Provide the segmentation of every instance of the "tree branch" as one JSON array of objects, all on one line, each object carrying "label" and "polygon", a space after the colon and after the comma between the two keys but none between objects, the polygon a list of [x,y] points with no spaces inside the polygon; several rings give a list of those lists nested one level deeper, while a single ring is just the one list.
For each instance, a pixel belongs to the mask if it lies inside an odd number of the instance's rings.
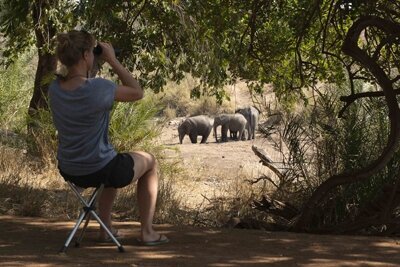
[{"label": "tree branch", "polygon": [[375,174],[385,166],[398,148],[400,137],[400,110],[397,102],[396,95],[393,89],[392,82],[377,62],[372,59],[367,53],[358,46],[358,42],[362,32],[369,27],[374,27],[378,28],[388,35],[391,35],[400,33],[400,24],[377,17],[371,16],[364,16],[355,21],[348,31],[341,50],[346,54],[355,59],[363,66],[367,68],[375,78],[383,91],[388,108],[390,124],[390,132],[387,143],[380,156],[374,161],[362,169],[351,172],[346,172],[332,176],[325,181],[315,190],[310,198],[304,206],[301,214],[295,226],[295,230],[304,230],[309,229],[313,217],[313,213],[318,205],[328,196],[330,191],[338,186],[363,180]]},{"label": "tree branch", "polygon": [[265,175],[263,175],[258,178],[254,180],[250,180],[248,179],[244,181],[246,181],[253,185],[254,184],[258,183],[259,181],[266,180],[270,182],[271,184],[277,188],[279,188],[279,186],[272,180],[273,179]]},{"label": "tree branch", "polygon": [[378,44],[372,57],[375,61],[377,60],[380,54],[381,49],[386,45],[389,44],[393,43],[399,36],[399,34],[395,34],[397,35],[392,35],[384,39]]},{"label": "tree branch", "polygon": [[280,180],[283,180],[284,178],[284,174],[283,174],[274,166],[272,161],[266,154],[262,149],[260,149],[253,145],[252,148],[253,152],[259,157],[263,165],[267,167],[272,171],[278,176]]},{"label": "tree branch", "polygon": [[[342,118],[345,111],[352,103],[358,99],[368,97],[380,97],[384,96],[384,92],[382,91],[379,91],[375,92],[366,92],[354,94],[347,96],[342,96],[340,97],[340,101],[345,102],[345,104],[339,112],[338,118]],[[393,90],[396,95],[399,95],[400,93],[400,89],[397,89]]]},{"label": "tree branch", "polygon": [[400,75],[398,75],[398,76],[391,80],[391,81],[393,84],[400,80]]}]

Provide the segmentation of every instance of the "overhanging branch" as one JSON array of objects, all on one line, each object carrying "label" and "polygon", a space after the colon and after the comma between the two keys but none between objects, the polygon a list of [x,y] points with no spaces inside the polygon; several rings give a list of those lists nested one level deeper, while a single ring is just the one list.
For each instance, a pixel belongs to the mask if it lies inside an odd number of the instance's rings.
[{"label": "overhanging branch", "polygon": [[[340,110],[338,117],[341,118],[346,109],[355,101],[358,99],[362,98],[371,97],[380,97],[384,96],[384,92],[382,91],[378,91],[374,92],[366,92],[354,94],[347,96],[342,96],[340,97],[340,101],[345,102],[345,103],[344,107]],[[400,89],[397,89],[393,90],[396,95],[399,95],[400,93]]]}]

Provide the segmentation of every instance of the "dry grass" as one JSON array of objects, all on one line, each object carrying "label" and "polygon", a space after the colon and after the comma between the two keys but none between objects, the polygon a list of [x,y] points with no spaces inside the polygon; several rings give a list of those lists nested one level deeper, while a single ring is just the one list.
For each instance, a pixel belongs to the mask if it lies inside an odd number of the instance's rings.
[{"label": "dry grass", "polygon": [[[259,195],[259,190],[245,181],[247,176],[240,174],[230,180],[222,179],[227,175],[223,173],[211,174],[207,182],[215,184],[214,190],[205,192],[197,197],[197,201],[192,201],[186,195],[201,184],[204,178],[193,174],[199,170],[183,170],[181,165],[178,161],[172,162],[161,161],[160,167],[161,175],[155,222],[160,223],[167,223],[200,226],[223,226],[231,217],[246,215],[252,213],[250,205],[255,196]],[[38,161],[28,156],[23,150],[1,146],[0,151],[1,158],[0,171],[0,213],[9,215],[32,216],[59,218],[76,218],[80,205],[59,174],[55,165],[48,164],[48,162]],[[115,203],[114,216],[116,220],[139,220],[136,202],[136,186],[132,185],[121,190]],[[186,177],[192,177],[194,181],[188,181]]]},{"label": "dry grass", "polygon": [[[22,149],[11,148],[1,145],[0,150],[0,214],[16,215],[23,216],[35,216],[65,218],[75,217],[80,205],[67,185],[59,174],[56,166],[46,161],[42,161],[31,157]],[[175,217],[178,212],[179,202],[175,198],[173,183],[172,179],[164,179],[163,176],[160,181],[158,208],[156,218],[158,222],[168,222],[172,223],[175,219],[169,218],[171,215]],[[138,211],[137,211],[135,186],[131,185],[121,190],[115,204],[115,217],[121,219],[138,219]],[[164,176],[171,172],[178,171],[172,165],[162,167]]]},{"label": "dry grass", "polygon": [[[248,181],[248,176],[243,174],[239,174],[231,179],[226,180],[226,174],[222,173],[219,175],[212,175],[207,181],[215,186],[208,186],[206,191],[205,191],[198,196],[196,201],[185,202],[185,209],[187,212],[186,224],[203,227],[224,227],[230,219],[234,217],[238,217],[242,218],[247,217],[251,217],[256,219],[265,216],[252,208],[252,204],[259,196],[260,191],[264,190],[257,185],[251,185]],[[190,185],[183,186],[186,188],[195,190],[199,190],[194,188],[200,184],[198,183],[193,183]],[[187,197],[183,192],[180,193]]]},{"label": "dry grass", "polygon": [[[216,114],[225,112],[232,113],[235,109],[235,102],[225,100],[221,105],[217,104],[215,97],[206,95],[202,95],[197,99],[190,98],[190,89],[194,87],[197,83],[196,80],[188,76],[179,84],[174,83],[172,82],[168,83],[164,91],[156,96],[164,107],[162,115],[169,120],[177,117],[201,115],[203,114],[211,116]],[[226,87],[226,91],[231,91],[231,88]]]},{"label": "dry grass", "polygon": [[54,166],[50,166],[46,165],[42,162],[32,158],[27,155],[26,150],[7,147],[0,144],[1,165],[0,166],[0,195],[2,199],[0,207],[1,212],[6,214],[26,216],[34,216],[57,217],[64,213],[62,205],[53,205],[60,203],[65,187],[62,182],[56,174]]}]

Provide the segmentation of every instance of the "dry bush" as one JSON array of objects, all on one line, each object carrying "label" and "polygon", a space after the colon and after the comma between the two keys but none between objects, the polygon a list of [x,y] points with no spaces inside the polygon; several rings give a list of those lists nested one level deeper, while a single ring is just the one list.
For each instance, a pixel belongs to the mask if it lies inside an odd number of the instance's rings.
[{"label": "dry bush", "polygon": [[[63,219],[76,217],[81,207],[80,203],[59,174],[55,165],[45,165],[49,162],[30,157],[24,150],[0,146],[0,214],[28,216],[54,217]],[[183,217],[184,212],[180,209],[180,202],[176,196],[177,185],[174,180],[180,171],[178,164],[165,163],[161,161],[159,170],[161,174],[159,188],[159,192],[155,222],[160,223],[178,223],[184,220]],[[131,185],[120,190],[115,203],[114,216],[117,219],[139,219],[138,210],[136,199],[136,185]],[[83,193],[87,196],[90,190],[87,190]]]},{"label": "dry bush", "polygon": [[201,115],[207,115],[212,116],[221,113],[234,113],[234,103],[226,100],[220,105],[217,102],[216,98],[213,96],[202,95],[198,98],[190,98],[190,90],[196,85],[196,80],[190,77],[186,77],[186,79],[179,84],[169,82],[163,92],[157,95],[159,103],[166,108],[163,109],[162,115],[168,119],[172,119],[178,117]]},{"label": "dry bush", "polygon": [[163,111],[163,116],[166,118],[164,119],[171,120],[177,117],[177,113],[176,109],[170,107],[170,105],[167,105],[166,109],[165,107]]},{"label": "dry bush", "polygon": [[44,165],[42,161],[39,161],[29,156],[25,150],[0,146],[1,163],[0,168],[0,195],[2,199],[0,206],[0,212],[4,214],[24,216],[35,216],[56,217],[60,215],[60,211],[64,209],[63,205],[60,205],[59,192],[65,190],[61,180],[58,182],[56,179],[60,177],[55,176],[54,167]]},{"label": "dry bush", "polygon": [[190,116],[203,115],[207,115],[212,116],[221,113],[234,113],[234,109],[232,103],[230,102],[224,101],[221,106],[217,103],[215,97],[211,96],[203,96],[203,97],[193,100],[192,104],[188,109],[188,114],[190,114]]},{"label": "dry bush", "polygon": [[178,117],[185,116],[188,112],[188,108],[191,104],[190,93],[188,86],[188,82],[183,82],[179,84],[169,82],[163,92],[158,93],[156,96],[158,101],[161,105],[165,107],[162,115],[168,118],[173,115]]},{"label": "dry bush", "polygon": [[[387,137],[389,132],[387,111],[382,99],[362,99],[348,107],[342,119],[336,118],[342,106],[339,100],[341,89],[331,85],[326,85],[321,90],[323,96],[314,98],[310,105],[302,108],[298,107],[293,113],[283,112],[281,120],[275,126],[272,122],[271,127],[260,127],[265,137],[275,141],[274,145],[282,154],[285,171],[280,179],[274,182],[276,186],[276,190],[273,196],[279,200],[288,201],[299,209],[320,184],[333,175],[343,172],[350,172],[361,168],[378,157],[386,143]],[[372,200],[380,194],[385,184],[394,183],[398,170],[399,155],[397,152],[387,166],[378,173],[363,181],[334,188],[329,192],[329,196],[314,211],[314,227],[335,226],[341,223],[354,221],[363,209],[371,205]],[[359,83],[356,89],[361,92],[363,85]]]},{"label": "dry bush", "polygon": [[[181,207],[178,213],[181,217],[181,223],[188,225],[203,227],[218,227],[225,226],[228,221],[234,217],[244,217],[263,218],[265,215],[253,209],[251,203],[260,195],[264,194],[270,189],[261,184],[252,185],[248,180],[251,175],[248,168],[243,168],[237,173],[233,174],[224,170],[210,168],[204,165],[201,159],[194,158],[187,163],[182,165],[183,171],[177,176],[175,176],[176,186],[179,186],[177,193],[178,199],[181,199]],[[186,166],[190,163],[190,167]]]},{"label": "dry bush", "polygon": [[[257,185],[253,185],[247,181],[246,176],[239,174],[231,180],[226,181],[212,192],[208,192],[208,194],[202,194],[202,201],[195,205],[187,209],[187,213],[186,224],[188,224],[199,227],[229,227],[229,221],[233,218],[251,218],[262,221],[266,220],[265,214],[254,209],[252,204],[259,196],[261,194],[266,193]],[[223,180],[222,177],[215,177],[215,180]]]}]

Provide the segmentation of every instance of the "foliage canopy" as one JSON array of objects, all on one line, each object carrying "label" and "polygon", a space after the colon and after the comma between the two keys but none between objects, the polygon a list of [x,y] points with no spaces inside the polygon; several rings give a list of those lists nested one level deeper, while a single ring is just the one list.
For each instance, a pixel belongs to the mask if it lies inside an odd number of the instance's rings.
[{"label": "foliage canopy", "polygon": [[[288,100],[298,99],[292,95],[303,96],[301,89],[315,87],[319,81],[335,83],[339,85],[349,79],[358,78],[373,80],[369,74],[341,52],[341,46],[348,29],[358,17],[375,15],[399,23],[398,1],[319,0],[311,1],[295,0],[285,1],[281,0],[273,1],[207,0],[203,1],[181,0],[150,0],[112,1],[102,0],[88,1],[44,0],[28,1],[16,0],[8,1],[2,0],[0,4],[0,29],[6,39],[3,63],[8,63],[36,41],[38,48],[52,52],[55,33],[78,27],[91,31],[101,40],[109,41],[122,50],[121,59],[140,78],[142,85],[151,88],[156,92],[161,91],[167,80],[180,81],[187,72],[200,79],[200,85],[192,91],[194,96],[203,93],[214,94],[220,101],[225,95],[220,88],[227,83],[240,79],[246,80],[252,89],[260,91],[265,83],[272,83],[279,97]],[[388,46],[384,53],[380,53],[381,62],[386,62],[388,68],[393,68],[398,51],[391,51]],[[365,46],[371,50],[379,42],[376,30],[372,29],[365,33]],[[42,36],[42,43],[38,43],[38,36]]]}]

